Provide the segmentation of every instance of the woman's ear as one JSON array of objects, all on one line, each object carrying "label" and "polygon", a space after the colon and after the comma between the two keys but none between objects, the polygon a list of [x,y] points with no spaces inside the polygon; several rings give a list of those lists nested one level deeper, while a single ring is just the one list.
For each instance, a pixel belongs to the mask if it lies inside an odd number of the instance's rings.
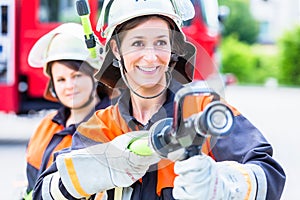
[{"label": "woman's ear", "polygon": [[110,47],[112,51],[112,52],[117,59],[120,60],[121,58],[120,53],[119,55],[119,50],[116,42],[113,38],[110,42]]}]

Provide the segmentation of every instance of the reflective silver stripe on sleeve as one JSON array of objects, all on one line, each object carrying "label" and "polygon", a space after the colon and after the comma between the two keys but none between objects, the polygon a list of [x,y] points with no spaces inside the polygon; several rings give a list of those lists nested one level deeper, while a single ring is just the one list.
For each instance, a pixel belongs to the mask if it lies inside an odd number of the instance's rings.
[{"label": "reflective silver stripe on sleeve", "polygon": [[123,188],[123,193],[122,200],[130,200],[133,192],[133,188],[129,187],[125,187],[127,188]]},{"label": "reflective silver stripe on sleeve", "polygon": [[59,188],[59,179],[60,177],[58,173],[56,172],[53,176],[50,186],[50,190],[52,197],[56,200],[67,200],[61,192]]},{"label": "reflective silver stripe on sleeve", "polygon": [[42,189],[42,198],[45,200],[53,200],[53,199],[50,194],[50,188],[51,182],[53,175],[54,174],[50,174],[46,176],[45,176],[43,180]]},{"label": "reflective silver stripe on sleeve", "polygon": [[264,200],[266,199],[267,189],[267,182],[265,174],[263,170],[259,165],[251,164],[247,164],[248,167],[250,167],[254,174],[257,181],[257,187],[256,200]]}]

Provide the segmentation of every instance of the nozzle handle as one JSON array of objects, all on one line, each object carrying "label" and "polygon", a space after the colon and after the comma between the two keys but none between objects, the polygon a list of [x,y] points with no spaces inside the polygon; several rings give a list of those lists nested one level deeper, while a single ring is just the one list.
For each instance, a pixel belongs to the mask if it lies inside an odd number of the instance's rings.
[{"label": "nozzle handle", "polygon": [[144,138],[139,138],[135,139],[132,141],[130,143],[128,147],[129,150],[138,155],[145,156],[149,156],[153,154],[153,153],[152,149],[148,146],[148,138],[142,137]]}]

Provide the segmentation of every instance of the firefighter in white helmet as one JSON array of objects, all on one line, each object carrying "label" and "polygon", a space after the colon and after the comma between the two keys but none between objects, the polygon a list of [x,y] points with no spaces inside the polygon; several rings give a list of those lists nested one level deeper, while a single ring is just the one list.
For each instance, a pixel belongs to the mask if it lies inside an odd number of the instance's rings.
[{"label": "firefighter in white helmet", "polygon": [[[231,134],[225,138],[207,140],[201,149],[203,153],[182,161],[162,159],[155,153],[136,154],[128,148],[133,138],[144,136],[156,121],[173,116],[174,100],[175,93],[186,83],[192,81],[192,58],[196,49],[186,40],[181,28],[182,21],[187,20],[193,17],[193,7],[190,0],[106,0],[102,9],[99,20],[98,29],[106,40],[106,54],[102,65],[95,77],[111,87],[120,87],[124,88],[117,104],[95,113],[89,120],[78,127],[71,150],[57,156],[55,163],[40,177],[34,190],[34,198],[39,199],[67,199],[94,198],[94,194],[100,191],[104,193],[104,199],[142,200],[157,199],[195,199],[279,199],[285,182],[285,174],[279,163],[272,158],[272,148],[260,131],[254,126],[240,113],[231,106],[234,116],[235,125]],[[214,98],[209,97],[198,99],[199,106],[203,108]],[[88,147],[80,149],[83,143]]]},{"label": "firefighter in white helmet", "polygon": [[[44,97],[48,100],[61,103],[61,107],[48,115],[41,121],[31,138],[28,144],[26,154],[26,173],[28,184],[26,191],[26,199],[31,199],[31,192],[38,177],[52,162],[53,158],[53,152],[70,146],[72,136],[79,124],[89,118],[95,110],[107,107],[110,103],[111,89],[97,82],[93,76],[95,72],[99,68],[102,61],[101,59],[93,59],[89,56],[89,52],[85,44],[82,25],[74,23],[66,23],[59,26],[43,36],[36,42],[29,53],[28,61],[31,67],[43,68],[44,74],[49,77],[49,81],[44,93]],[[99,43],[98,48],[102,48]]]}]

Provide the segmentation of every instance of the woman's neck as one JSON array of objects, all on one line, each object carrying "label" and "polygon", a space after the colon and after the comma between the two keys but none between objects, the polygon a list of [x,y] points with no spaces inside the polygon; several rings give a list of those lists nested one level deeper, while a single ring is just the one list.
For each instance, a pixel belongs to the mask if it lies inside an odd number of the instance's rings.
[{"label": "woman's neck", "polygon": [[158,111],[165,101],[166,99],[166,92],[164,92],[164,93],[157,97],[152,99],[146,99],[139,97],[134,94],[131,94],[132,105],[133,111],[133,116],[141,123],[145,125],[146,124],[147,124],[151,117]]},{"label": "woman's neck", "polygon": [[76,109],[70,109],[70,115],[68,119],[67,120],[66,125],[67,127],[72,124],[76,124],[81,122],[90,112],[94,110],[96,105],[100,102],[100,99],[98,98],[94,98],[94,100],[88,105],[82,108]]}]

